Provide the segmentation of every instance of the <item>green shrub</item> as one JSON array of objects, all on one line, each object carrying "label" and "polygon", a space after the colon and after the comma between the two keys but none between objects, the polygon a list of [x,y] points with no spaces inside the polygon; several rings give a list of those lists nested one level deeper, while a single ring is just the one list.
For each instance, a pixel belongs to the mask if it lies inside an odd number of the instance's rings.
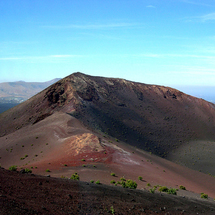
[{"label": "green shrub", "polygon": [[81,166],[86,167],[86,165],[84,164]]},{"label": "green shrub", "polygon": [[112,214],[115,214],[115,211],[112,205],[110,209],[110,210]]},{"label": "green shrub", "polygon": [[186,190],[187,189],[183,186],[181,184],[179,188],[182,190]]},{"label": "green shrub", "polygon": [[9,168],[10,171],[16,171],[17,170],[17,166],[15,165],[11,166]]},{"label": "green shrub", "polygon": [[147,186],[150,187],[152,185],[149,183],[147,183]]},{"label": "green shrub", "polygon": [[90,183],[94,183],[94,180],[90,180]]},{"label": "green shrub", "polygon": [[31,170],[27,168],[25,169],[25,173],[32,173],[32,170]]},{"label": "green shrub", "polygon": [[111,176],[116,176],[115,173],[111,173]]},{"label": "green shrub", "polygon": [[99,184],[100,184],[100,181],[98,180],[94,183]]},{"label": "green shrub", "polygon": [[149,189],[150,193],[155,193],[156,188],[151,188]]},{"label": "green shrub", "polygon": [[177,195],[176,189],[172,188],[170,190],[169,188],[167,192],[168,194]]},{"label": "green shrub", "polygon": [[121,177],[120,179],[121,181],[125,181],[127,180],[123,177]]},{"label": "green shrub", "polygon": [[142,180],[142,176],[138,176],[138,180]]},{"label": "green shrub", "polygon": [[134,181],[129,179],[126,181],[126,185],[128,188],[135,189],[137,188],[137,183]]},{"label": "green shrub", "polygon": [[85,159],[80,160],[83,161],[85,161]]},{"label": "green shrub", "polygon": [[67,164],[64,164],[64,166],[67,166]]},{"label": "green shrub", "polygon": [[163,186],[159,188],[159,191],[162,192],[168,192],[169,189],[165,186]]},{"label": "green shrub", "polygon": [[115,184],[116,183],[115,180],[111,180],[110,182],[111,184]]},{"label": "green shrub", "polygon": [[75,180],[79,180],[80,179],[78,173],[76,171],[70,178],[70,179]]},{"label": "green shrub", "polygon": [[46,169],[46,172],[50,172],[50,170],[48,169]]},{"label": "green shrub", "polygon": [[204,193],[201,193],[201,198],[206,199],[208,199],[208,195]]}]

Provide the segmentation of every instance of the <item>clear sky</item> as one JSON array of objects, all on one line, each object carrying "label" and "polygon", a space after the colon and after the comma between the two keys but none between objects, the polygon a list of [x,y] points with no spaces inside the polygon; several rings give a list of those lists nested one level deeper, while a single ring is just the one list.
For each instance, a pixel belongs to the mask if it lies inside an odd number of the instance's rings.
[{"label": "clear sky", "polygon": [[21,80],[28,81],[46,81],[56,78],[61,78],[78,71],[91,75],[123,78],[144,83],[170,86],[179,85],[190,85],[215,86],[215,0],[34,0],[0,0],[0,82]]}]

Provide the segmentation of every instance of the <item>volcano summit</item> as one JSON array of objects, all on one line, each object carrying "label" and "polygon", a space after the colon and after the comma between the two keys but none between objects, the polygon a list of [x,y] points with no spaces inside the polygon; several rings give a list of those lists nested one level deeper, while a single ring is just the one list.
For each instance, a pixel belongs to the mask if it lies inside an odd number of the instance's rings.
[{"label": "volcano summit", "polygon": [[211,197],[215,198],[215,178],[207,174],[215,175],[215,162],[214,158],[215,150],[215,105],[204,100],[193,97],[171,88],[162,86],[142,84],[121,79],[94,77],[80,73],[75,73],[57,82],[26,101],[0,115],[0,162],[3,167],[7,168],[12,165],[16,165],[20,168],[31,168],[35,174],[45,175],[48,169],[51,176],[59,177],[63,175],[68,177],[75,172],[79,172],[82,181],[99,180],[103,183],[109,184],[112,178],[111,173],[115,173],[117,177],[125,177],[136,181],[140,174],[145,179],[138,182],[138,188],[145,188],[148,183],[155,185],[159,184],[172,187],[176,187],[182,184],[190,191],[197,193],[205,192]]}]

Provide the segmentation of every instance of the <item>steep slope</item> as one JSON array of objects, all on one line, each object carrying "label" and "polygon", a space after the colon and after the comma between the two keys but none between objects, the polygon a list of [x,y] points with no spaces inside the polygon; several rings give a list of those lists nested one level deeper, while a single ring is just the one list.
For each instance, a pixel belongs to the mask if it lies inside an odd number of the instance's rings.
[{"label": "steep slope", "polygon": [[[0,128],[0,136],[4,136],[30,125],[34,125],[49,116],[60,111],[68,114],[78,119],[91,130],[105,134],[114,137],[116,141],[120,140],[138,148],[180,163],[194,169],[199,170],[200,163],[208,164],[206,169],[202,166],[201,171],[208,173],[215,174],[214,161],[212,157],[215,151],[214,143],[215,137],[215,105],[200,99],[190,96],[171,88],[160,86],[136,83],[121,79],[94,77],[79,73],[75,73],[59,81],[30,99],[14,108],[0,115],[0,122],[2,126]],[[200,150],[204,144],[208,143],[204,153],[199,154],[202,150],[198,152],[195,158],[195,163],[187,151],[192,151],[195,147],[197,142]],[[187,158],[184,162],[185,157]]]}]

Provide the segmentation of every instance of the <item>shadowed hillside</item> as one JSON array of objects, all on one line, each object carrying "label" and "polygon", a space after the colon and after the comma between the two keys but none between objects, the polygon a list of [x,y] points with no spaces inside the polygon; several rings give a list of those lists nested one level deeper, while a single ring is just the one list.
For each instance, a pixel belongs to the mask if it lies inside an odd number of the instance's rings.
[{"label": "shadowed hillside", "polygon": [[[27,101],[0,115],[0,124],[5,126],[0,126],[0,136],[4,136],[9,134],[26,126],[35,124],[58,111],[64,112],[80,120],[86,126],[90,129],[114,137],[116,141],[120,140],[138,148],[142,149],[162,157],[171,158],[172,154],[193,142],[192,147],[195,147],[195,141],[212,141],[210,149],[214,149],[215,131],[215,105],[200,99],[190,96],[171,88],[161,86],[142,84],[120,79],[87,76],[81,73],[74,73],[49,87]],[[184,154],[182,152],[181,164],[186,165],[182,162]],[[207,157],[210,152],[209,150],[205,155]]]}]

